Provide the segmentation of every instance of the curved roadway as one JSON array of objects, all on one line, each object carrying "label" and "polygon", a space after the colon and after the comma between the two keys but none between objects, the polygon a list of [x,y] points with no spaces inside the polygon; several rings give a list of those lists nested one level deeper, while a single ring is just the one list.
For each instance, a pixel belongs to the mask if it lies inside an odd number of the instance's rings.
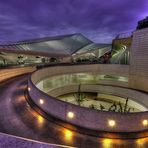
[{"label": "curved roadway", "polygon": [[124,147],[132,147],[136,148],[141,147],[148,147],[148,138],[140,139],[121,140],[119,139],[115,140],[96,137],[86,135],[74,132],[67,129],[57,124],[51,119],[52,120],[47,120],[45,119],[36,112],[30,108],[28,104],[25,99],[24,92],[27,86],[27,82],[29,75],[23,75],[9,80],[0,84],[0,132],[27,138],[44,142],[62,145],[72,146],[82,148],[97,148],[101,147],[101,148]]}]

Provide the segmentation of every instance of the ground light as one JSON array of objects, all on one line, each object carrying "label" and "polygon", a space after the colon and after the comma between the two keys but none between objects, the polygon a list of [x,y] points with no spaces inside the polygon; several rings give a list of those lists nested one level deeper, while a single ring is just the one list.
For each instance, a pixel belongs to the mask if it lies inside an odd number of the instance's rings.
[{"label": "ground light", "polygon": [[37,118],[39,124],[43,124],[44,120],[44,118],[40,115],[38,115]]},{"label": "ground light", "polygon": [[36,119],[37,123],[37,125],[39,128],[43,127],[44,123],[44,121],[45,121],[43,117],[35,111],[33,110],[31,110],[31,112]]},{"label": "ground light", "polygon": [[148,138],[139,138],[141,139],[137,139],[136,142],[136,146],[140,148],[145,148],[148,140]]},{"label": "ground light", "polygon": [[113,140],[111,139],[104,138],[102,142],[102,144],[103,148],[112,148],[113,142]]},{"label": "ground light", "polygon": [[64,140],[68,143],[69,143],[73,142],[74,138],[73,140],[73,132],[67,129],[64,129],[63,133],[64,131]]}]

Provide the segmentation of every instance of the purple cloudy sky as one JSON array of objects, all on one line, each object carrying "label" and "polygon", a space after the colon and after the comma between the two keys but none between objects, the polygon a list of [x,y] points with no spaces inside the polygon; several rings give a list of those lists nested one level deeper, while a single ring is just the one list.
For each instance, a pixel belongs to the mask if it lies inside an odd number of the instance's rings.
[{"label": "purple cloudy sky", "polygon": [[138,20],[143,18],[148,15],[148,0],[0,0],[0,42],[2,43],[16,41],[25,39],[36,38],[59,35],[64,34],[81,33],[96,42],[104,42],[108,43],[119,33],[130,31],[134,30],[137,24]]}]

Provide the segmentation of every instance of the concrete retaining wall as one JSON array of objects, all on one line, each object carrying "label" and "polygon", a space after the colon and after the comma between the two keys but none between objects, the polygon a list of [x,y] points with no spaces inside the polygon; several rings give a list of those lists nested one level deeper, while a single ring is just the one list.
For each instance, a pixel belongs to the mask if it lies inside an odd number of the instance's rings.
[{"label": "concrete retaining wall", "polygon": [[[135,113],[124,113],[104,112],[91,109],[89,109],[81,107],[68,103],[58,100],[57,99],[47,95],[36,88],[34,84],[30,81],[28,82],[30,89],[29,94],[35,104],[36,104],[43,110],[50,115],[62,120],[73,124],[78,126],[83,127],[90,129],[103,131],[116,132],[131,132],[142,131],[147,129],[148,128],[144,126],[143,127],[142,122],[144,119],[148,119],[148,114],[147,112]],[[114,128],[109,126],[108,123],[109,120],[114,120],[116,121],[116,125]],[[73,119],[69,119],[67,115],[68,112],[72,112],[76,115]],[[44,99],[44,104],[40,104],[40,99]]]}]

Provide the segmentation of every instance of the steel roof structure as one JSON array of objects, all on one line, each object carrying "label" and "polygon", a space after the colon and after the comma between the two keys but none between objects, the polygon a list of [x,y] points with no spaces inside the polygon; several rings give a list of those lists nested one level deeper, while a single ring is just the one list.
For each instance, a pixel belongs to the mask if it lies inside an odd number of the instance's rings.
[{"label": "steel roof structure", "polygon": [[37,55],[46,56],[63,57],[70,56],[77,51],[82,48],[88,45],[89,44],[93,43],[93,42],[85,37],[81,34],[77,33],[79,34],[73,34],[60,36],[43,38],[41,39],[37,39],[21,41],[9,44],[1,45],[0,46],[0,51],[3,52],[7,52],[25,54]]},{"label": "steel roof structure", "polygon": [[97,57],[101,57],[102,56],[106,53],[110,51],[111,51],[111,45],[109,44],[104,44],[92,43],[82,48],[75,53],[76,56],[81,55],[83,55],[89,53],[94,53]]}]

